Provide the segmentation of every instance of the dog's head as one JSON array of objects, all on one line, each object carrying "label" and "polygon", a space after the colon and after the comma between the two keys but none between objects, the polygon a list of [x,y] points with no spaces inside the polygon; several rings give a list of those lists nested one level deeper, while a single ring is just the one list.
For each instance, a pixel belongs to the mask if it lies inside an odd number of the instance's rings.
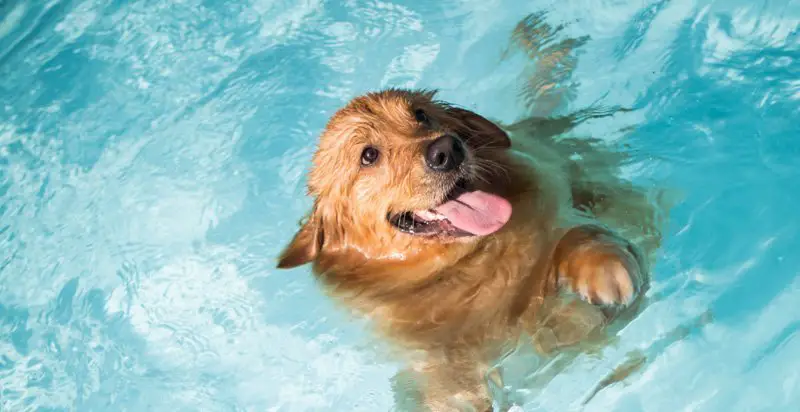
[{"label": "dog's head", "polygon": [[501,229],[511,217],[511,204],[502,196],[506,172],[502,160],[511,143],[506,133],[490,121],[472,112],[435,100],[433,91],[387,90],[357,97],[332,117],[321,137],[309,177],[309,194],[315,198],[313,210],[280,259],[278,267],[289,268],[316,260],[321,253],[358,253],[366,260],[408,259],[410,255],[428,248],[437,248],[474,242]]}]

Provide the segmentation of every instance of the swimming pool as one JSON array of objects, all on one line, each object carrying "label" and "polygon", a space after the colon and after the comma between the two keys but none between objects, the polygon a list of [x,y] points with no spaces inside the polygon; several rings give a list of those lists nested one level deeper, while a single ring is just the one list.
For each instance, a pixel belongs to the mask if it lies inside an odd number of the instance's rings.
[{"label": "swimming pool", "polygon": [[[320,294],[307,270],[275,271],[275,257],[310,203],[304,195],[304,174],[318,132],[332,112],[356,93],[385,86],[437,87],[442,97],[504,121],[519,116],[519,79],[527,64],[518,54],[504,54],[512,28],[526,15],[541,11],[551,25],[566,24],[560,36],[591,36],[576,54],[576,67],[535,108],[543,115],[600,104],[633,107],[635,111],[582,124],[574,133],[626,140],[638,161],[628,171],[634,179],[664,183],[681,191],[655,273],[654,302],[601,357],[581,357],[539,389],[511,388],[508,396],[525,411],[571,411],[632,350],[647,352],[649,363],[633,376],[598,393],[584,408],[591,411],[790,411],[800,406],[800,211],[800,2],[790,0],[658,1],[586,0],[528,2],[492,0],[391,1],[254,0],[234,2],[192,0],[114,1],[0,1],[0,411],[381,411],[392,407],[390,379],[398,366],[385,358],[365,327]],[[697,324],[710,311],[713,322]]]}]

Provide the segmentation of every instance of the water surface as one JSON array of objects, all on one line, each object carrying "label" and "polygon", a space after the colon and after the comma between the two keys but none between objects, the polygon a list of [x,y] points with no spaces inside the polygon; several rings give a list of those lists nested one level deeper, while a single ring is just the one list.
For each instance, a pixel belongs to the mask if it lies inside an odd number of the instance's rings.
[{"label": "water surface", "polygon": [[[572,411],[631,350],[646,351],[650,360],[637,374],[600,392],[584,408],[588,411],[789,411],[800,405],[800,254],[800,121],[800,3],[792,0],[708,0],[660,1],[586,0],[526,2],[493,0],[333,1],[86,0],[0,1],[0,411],[379,411],[391,408],[390,378],[399,366],[385,359],[368,330],[320,294],[307,269],[283,272],[273,269],[275,258],[311,202],[304,195],[305,172],[318,134],[331,113],[356,94],[388,86],[440,88],[442,98],[507,122],[522,115],[521,80],[538,70],[519,53],[507,53],[512,28],[527,15],[540,12],[551,26],[566,25],[550,42],[589,36],[574,52],[574,68],[559,68],[557,87],[534,100],[534,114],[554,115],[595,105],[633,107],[632,112],[584,123],[574,133],[625,141],[637,160],[625,171],[634,179],[679,188],[684,198],[671,215],[667,239],[654,272],[653,303],[601,357],[582,357],[540,389],[510,388],[507,396],[527,411]],[[710,310],[714,322],[696,327],[690,326]],[[679,339],[672,331],[687,326]]]}]

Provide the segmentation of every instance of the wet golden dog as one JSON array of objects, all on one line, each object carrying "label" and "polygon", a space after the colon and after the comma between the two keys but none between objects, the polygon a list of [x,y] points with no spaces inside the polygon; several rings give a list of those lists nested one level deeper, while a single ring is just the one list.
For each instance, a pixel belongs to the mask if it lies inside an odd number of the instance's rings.
[{"label": "wet golden dog", "polygon": [[[647,256],[660,241],[656,211],[644,191],[617,177],[623,157],[592,140],[558,139],[545,130],[572,121],[532,119],[503,128],[476,113],[436,100],[433,92],[392,89],[357,97],[332,117],[320,139],[309,178],[309,194],[314,197],[313,210],[280,258],[279,268],[290,268],[308,263],[329,292],[350,307],[372,317],[381,332],[408,352],[415,382],[421,386],[423,404],[432,411],[483,410],[492,408],[485,378],[488,367],[509,343],[527,340],[545,352],[578,342],[635,301],[647,283]],[[581,299],[564,300],[570,291]]]}]

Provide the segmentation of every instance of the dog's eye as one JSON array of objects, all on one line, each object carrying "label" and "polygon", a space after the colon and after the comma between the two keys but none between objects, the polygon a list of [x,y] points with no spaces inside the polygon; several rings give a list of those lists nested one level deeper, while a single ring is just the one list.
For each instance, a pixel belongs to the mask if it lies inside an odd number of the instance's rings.
[{"label": "dog's eye", "polygon": [[421,123],[425,123],[428,122],[428,117],[426,113],[421,109],[417,109],[414,113],[415,117],[416,120]]},{"label": "dog's eye", "polygon": [[380,153],[377,149],[371,146],[367,146],[369,147],[364,148],[361,155],[361,164],[365,166],[369,166],[374,164],[378,159]]}]

